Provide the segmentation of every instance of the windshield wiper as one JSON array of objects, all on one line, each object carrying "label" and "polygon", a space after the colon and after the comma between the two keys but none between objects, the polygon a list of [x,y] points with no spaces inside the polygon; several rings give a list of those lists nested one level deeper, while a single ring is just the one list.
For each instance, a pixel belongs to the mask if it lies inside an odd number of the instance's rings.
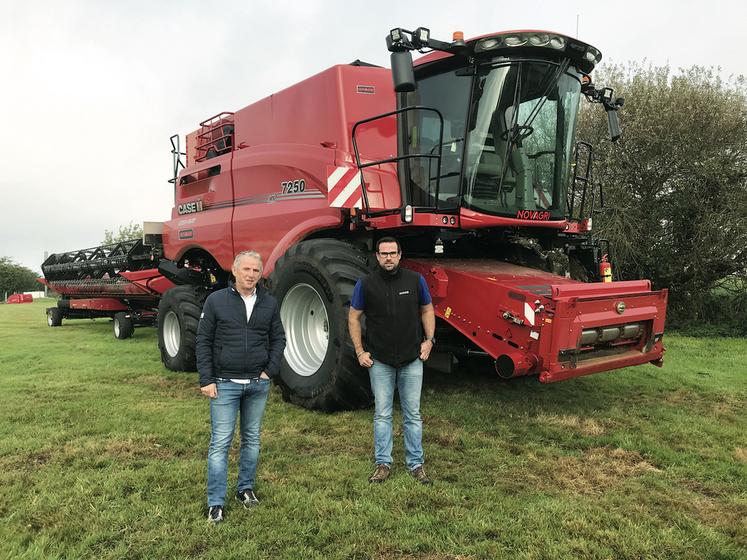
[{"label": "windshield wiper", "polygon": [[552,74],[547,75],[545,88],[537,103],[528,116],[524,124],[518,125],[521,85],[524,63],[520,63],[518,71],[512,106],[513,112],[510,127],[506,132],[506,145],[498,190],[498,199],[502,194],[504,180],[507,174],[509,163],[509,155],[514,146],[521,147],[523,140],[529,137],[533,132],[532,124],[548,99],[549,94],[561,75],[569,68],[570,59],[565,59]]}]

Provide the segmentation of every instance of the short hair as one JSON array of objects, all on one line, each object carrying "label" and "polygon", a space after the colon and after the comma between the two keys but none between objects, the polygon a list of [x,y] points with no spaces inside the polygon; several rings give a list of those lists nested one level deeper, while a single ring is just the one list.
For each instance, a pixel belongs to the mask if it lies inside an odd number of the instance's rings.
[{"label": "short hair", "polygon": [[242,258],[249,257],[254,258],[258,260],[260,265],[260,271],[264,270],[263,269],[263,264],[261,256],[258,252],[251,250],[247,250],[239,252],[235,257],[232,268],[238,268],[238,267]]},{"label": "short hair", "polygon": [[402,253],[400,242],[395,238],[390,236],[386,236],[378,240],[376,244],[376,252],[379,252],[380,245],[383,243],[394,243],[397,245],[397,249],[398,253]]}]

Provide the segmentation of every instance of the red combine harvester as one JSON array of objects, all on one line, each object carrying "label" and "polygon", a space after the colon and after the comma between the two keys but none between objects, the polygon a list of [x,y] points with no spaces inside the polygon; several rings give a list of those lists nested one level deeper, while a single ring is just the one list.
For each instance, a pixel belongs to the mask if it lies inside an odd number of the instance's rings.
[{"label": "red combine harvester", "polygon": [[[392,234],[402,241],[406,266],[422,273],[429,285],[438,319],[437,348],[464,358],[488,358],[501,378],[535,374],[545,383],[643,363],[662,364],[667,290],[652,291],[649,280],[612,282],[605,241],[591,236],[591,216],[602,193],[591,181],[591,145],[573,141],[581,97],[605,107],[613,141],[620,135],[617,112],[622,103],[609,88],[596,89],[588,76],[602,56],[595,48],[570,37],[543,31],[504,32],[465,41],[457,33],[452,43],[433,40],[427,28],[392,30],[387,38],[393,69],[361,63],[338,65],[234,113],[219,113],[186,137],[186,151],[182,154],[178,136],[172,137],[175,203],[170,220],[143,241],[50,256],[42,267],[49,285],[64,296],[57,308],[48,310],[50,325],[59,325],[62,317],[113,315],[117,337],[130,336],[133,325],[156,322],[162,361],[171,370],[194,370],[195,331],[206,294],[228,282],[234,253],[251,248],[262,253],[268,283],[279,300],[288,340],[279,381],[286,398],[308,408],[327,410],[365,406],[371,401],[367,372],[357,364],[347,330],[347,312],[354,283],[371,268],[370,256],[377,238]],[[411,51],[429,52],[413,65]]]}]

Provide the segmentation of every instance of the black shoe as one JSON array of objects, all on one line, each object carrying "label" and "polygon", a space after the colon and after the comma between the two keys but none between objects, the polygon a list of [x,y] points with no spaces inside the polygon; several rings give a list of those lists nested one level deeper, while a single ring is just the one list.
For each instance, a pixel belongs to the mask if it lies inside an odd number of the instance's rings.
[{"label": "black shoe", "polygon": [[254,490],[250,488],[237,492],[237,499],[246,509],[251,508],[259,505],[260,501]]},{"label": "black shoe", "polygon": [[224,507],[220,505],[215,506],[210,506],[208,510],[208,514],[207,518],[210,523],[216,524],[222,522],[224,519]]}]

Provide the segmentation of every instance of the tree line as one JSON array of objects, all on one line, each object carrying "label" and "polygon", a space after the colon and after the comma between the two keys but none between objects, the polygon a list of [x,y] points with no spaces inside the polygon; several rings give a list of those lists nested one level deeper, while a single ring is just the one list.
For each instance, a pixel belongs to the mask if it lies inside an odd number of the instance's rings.
[{"label": "tree line", "polygon": [[0,298],[4,298],[5,294],[21,293],[27,291],[32,291],[41,290],[42,286],[37,282],[38,274],[32,270],[15,262],[11,258],[5,257],[0,257]]},{"label": "tree line", "polygon": [[606,66],[595,73],[594,83],[611,87],[626,101],[619,113],[624,135],[614,144],[607,140],[606,120],[600,118],[598,105],[582,106],[578,138],[594,144],[594,179],[604,190],[605,208],[594,216],[594,227],[599,236],[611,241],[617,279],[650,278],[656,288],[669,288],[668,324],[675,327],[698,328],[709,325],[724,333],[747,334],[747,116],[747,88],[743,76],[721,79],[715,69],[694,67],[674,73],[668,68],[634,64]]}]

